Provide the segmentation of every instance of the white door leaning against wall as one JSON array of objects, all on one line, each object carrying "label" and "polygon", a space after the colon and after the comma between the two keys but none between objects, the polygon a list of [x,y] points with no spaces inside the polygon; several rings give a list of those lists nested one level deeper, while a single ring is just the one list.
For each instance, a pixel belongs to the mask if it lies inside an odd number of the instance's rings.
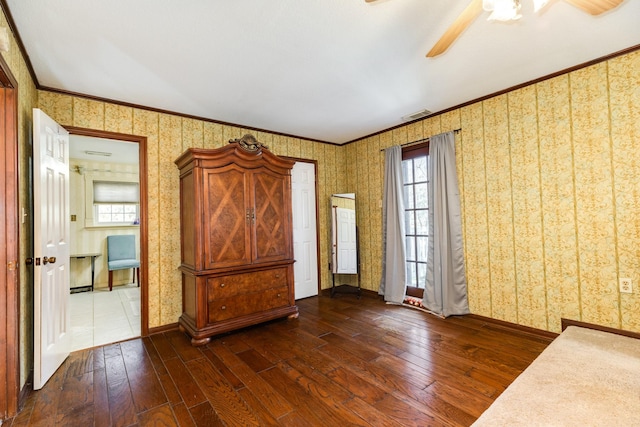
[{"label": "white door leaning against wall", "polygon": [[40,389],[69,355],[71,346],[71,338],[69,304],[69,222],[69,137],[67,131],[39,109],[33,109],[34,128],[33,133],[34,167],[33,171],[34,211],[34,368],[34,389]]}]

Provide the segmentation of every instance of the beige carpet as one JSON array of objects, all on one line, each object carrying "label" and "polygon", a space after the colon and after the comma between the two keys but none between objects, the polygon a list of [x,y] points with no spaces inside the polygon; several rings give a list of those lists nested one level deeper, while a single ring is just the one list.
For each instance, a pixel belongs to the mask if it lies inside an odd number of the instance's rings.
[{"label": "beige carpet", "polygon": [[584,328],[570,326],[544,350],[532,364],[516,379],[473,425],[474,427],[489,426],[602,426],[640,426],[640,340]]}]

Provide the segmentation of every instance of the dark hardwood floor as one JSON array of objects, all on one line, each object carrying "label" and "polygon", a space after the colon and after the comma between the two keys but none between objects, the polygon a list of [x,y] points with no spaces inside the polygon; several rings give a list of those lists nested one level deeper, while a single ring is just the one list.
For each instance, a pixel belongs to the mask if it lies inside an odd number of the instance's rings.
[{"label": "dark hardwood floor", "polygon": [[389,426],[470,425],[515,378],[548,344],[550,339],[507,328],[467,316],[443,320],[413,309],[385,304],[374,298],[339,295],[334,298],[316,297],[299,301],[300,317],[296,320],[283,319],[218,337],[205,346],[194,349],[183,333],[174,331],[73,353],[42,390],[30,394],[22,411],[2,426],[251,426],[336,426],[359,425]]}]

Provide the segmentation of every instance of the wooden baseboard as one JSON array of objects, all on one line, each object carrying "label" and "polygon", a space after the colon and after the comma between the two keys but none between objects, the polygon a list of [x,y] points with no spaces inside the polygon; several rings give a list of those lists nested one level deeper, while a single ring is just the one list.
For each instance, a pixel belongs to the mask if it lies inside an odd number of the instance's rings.
[{"label": "wooden baseboard", "polygon": [[[500,328],[507,330],[513,330],[543,339],[543,340],[548,341],[555,339],[559,334],[553,332],[530,327],[496,319],[474,314],[465,315],[465,316],[491,325]],[[384,298],[375,291],[365,289],[361,289],[361,295],[370,298],[381,299]],[[322,289],[321,296],[330,297],[331,293],[331,288]],[[335,295],[347,296],[351,298],[356,298],[355,294],[344,293],[340,294]]]},{"label": "wooden baseboard", "polygon": [[638,339],[640,339],[640,333],[609,327],[575,320],[563,318],[561,318],[561,325],[563,331],[569,326],[574,326],[597,330]]},{"label": "wooden baseboard", "polygon": [[[382,297],[375,291],[370,290],[361,288],[361,296],[363,296],[369,298],[374,298],[378,299]],[[330,297],[331,295],[331,288],[326,288],[328,289],[322,289],[321,292],[321,296]],[[335,295],[342,295],[346,296],[357,297],[355,293],[338,293]]]},{"label": "wooden baseboard", "polygon": [[553,332],[517,324],[497,319],[487,317],[475,314],[469,314],[464,317],[472,318],[501,328],[515,330],[519,332],[528,334],[542,338],[546,340],[555,339],[559,334]]},{"label": "wooden baseboard", "polygon": [[149,335],[152,335],[180,329],[179,328],[179,324],[177,322],[175,323],[169,324],[151,328],[149,328]]}]

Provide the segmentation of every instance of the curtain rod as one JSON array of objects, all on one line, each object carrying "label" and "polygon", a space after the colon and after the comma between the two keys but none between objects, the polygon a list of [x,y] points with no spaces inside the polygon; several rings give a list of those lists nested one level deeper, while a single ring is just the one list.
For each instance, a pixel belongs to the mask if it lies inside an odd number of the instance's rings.
[{"label": "curtain rod", "polygon": [[[431,139],[428,137],[422,139],[406,143],[399,145],[402,147],[429,141]],[[461,130],[461,128],[460,128],[452,130],[455,133],[459,133]],[[380,149],[381,152],[386,150],[384,149]]]}]

